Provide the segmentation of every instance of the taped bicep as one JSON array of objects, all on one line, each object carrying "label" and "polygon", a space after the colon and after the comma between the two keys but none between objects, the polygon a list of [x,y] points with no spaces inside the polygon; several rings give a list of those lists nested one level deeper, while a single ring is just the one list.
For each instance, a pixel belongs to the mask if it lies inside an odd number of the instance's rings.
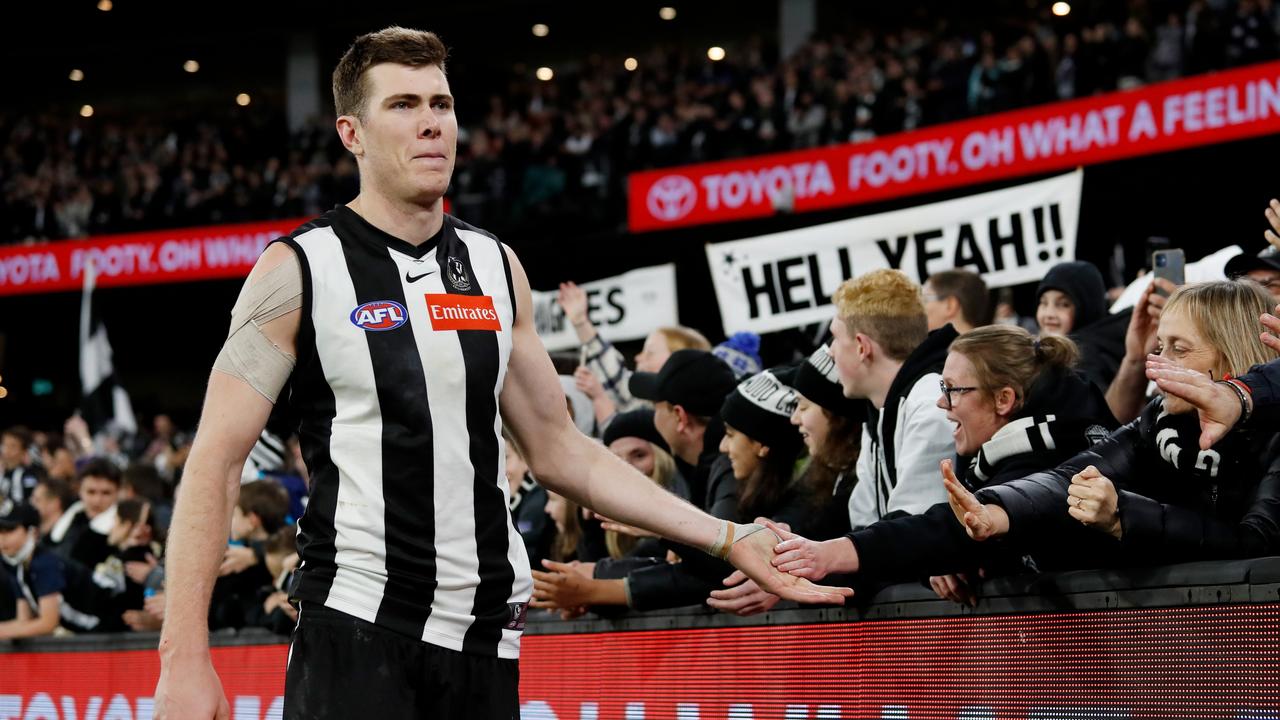
[{"label": "taped bicep", "polygon": [[[292,250],[286,249],[287,258],[265,272],[254,272],[246,282],[232,310],[232,320],[227,339],[214,364],[214,369],[243,380],[271,402],[275,402],[297,363],[291,348],[284,349],[270,336],[279,334],[279,328],[265,326],[302,307],[302,280],[300,263]],[[296,337],[296,329],[290,334]]]}]

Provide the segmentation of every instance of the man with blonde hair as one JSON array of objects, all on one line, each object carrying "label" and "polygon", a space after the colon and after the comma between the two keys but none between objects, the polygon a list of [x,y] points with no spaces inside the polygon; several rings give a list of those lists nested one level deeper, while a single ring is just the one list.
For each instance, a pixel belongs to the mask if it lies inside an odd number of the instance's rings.
[{"label": "man with blonde hair", "polygon": [[831,326],[833,338],[830,348],[846,396],[869,401],[857,468],[858,482],[849,501],[851,527],[862,528],[890,515],[917,514],[947,498],[939,478],[939,461],[954,455],[953,430],[944,410],[938,405],[940,373],[949,345],[958,333],[949,325],[929,333],[920,288],[899,270],[876,270],[843,283],[833,297],[838,313]]}]

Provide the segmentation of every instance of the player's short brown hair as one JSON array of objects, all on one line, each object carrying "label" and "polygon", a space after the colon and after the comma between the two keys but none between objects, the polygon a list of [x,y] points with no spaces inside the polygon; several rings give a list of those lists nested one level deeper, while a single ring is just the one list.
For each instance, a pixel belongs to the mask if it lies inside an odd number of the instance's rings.
[{"label": "player's short brown hair", "polygon": [[332,81],[335,109],[338,116],[354,116],[363,120],[368,98],[367,70],[377,64],[392,63],[416,67],[435,65],[444,71],[448,51],[440,38],[431,32],[392,26],[379,31],[358,36],[343,56],[334,71]]},{"label": "player's short brown hair", "polygon": [[901,271],[882,268],[842,283],[832,298],[838,310],[838,318],[844,322],[851,335],[861,333],[875,340],[890,358],[903,362],[928,334],[927,323],[920,288]]}]

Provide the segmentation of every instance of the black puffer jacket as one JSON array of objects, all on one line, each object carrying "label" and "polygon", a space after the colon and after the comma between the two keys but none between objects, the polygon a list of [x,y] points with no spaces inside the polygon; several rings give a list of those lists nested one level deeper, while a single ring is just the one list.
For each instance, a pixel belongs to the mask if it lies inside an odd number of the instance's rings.
[{"label": "black puffer jacket", "polygon": [[1002,505],[1011,519],[1009,541],[1020,546],[1061,542],[1060,529],[1081,526],[1067,514],[1067,498],[1072,476],[1091,464],[1117,486],[1123,556],[1096,560],[1134,564],[1162,564],[1199,560],[1256,557],[1280,553],[1280,437],[1273,432],[1245,429],[1231,433],[1207,452],[1198,450],[1199,429],[1195,415],[1167,416],[1163,411],[1163,400],[1157,397],[1140,416],[1105,441],[1056,468],[977,493],[981,501]]},{"label": "black puffer jacket", "polygon": [[[955,466],[958,478],[971,489],[996,486],[1057,465],[1103,439],[1117,425],[1100,391],[1076,372],[1047,372],[1033,385],[1026,403],[1003,429],[985,444],[977,457],[959,457]],[[920,515],[887,519],[848,534],[859,555],[861,581],[904,582],[926,576],[985,569],[988,575],[1024,568],[1020,554],[1006,544],[997,542],[981,543],[971,540],[947,503],[939,503]]]}]

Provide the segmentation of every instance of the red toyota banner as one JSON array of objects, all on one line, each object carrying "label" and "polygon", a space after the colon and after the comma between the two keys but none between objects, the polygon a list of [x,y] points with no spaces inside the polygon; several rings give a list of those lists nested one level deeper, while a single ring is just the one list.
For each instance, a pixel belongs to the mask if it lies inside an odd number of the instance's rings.
[{"label": "red toyota banner", "polygon": [[[1082,720],[1126,718],[1228,718],[1272,720],[1280,716],[1280,603],[1217,606],[741,627],[524,636],[522,649],[520,699],[522,720],[835,720],[846,718],[968,720]],[[155,650],[139,651],[0,654],[0,720],[151,720],[159,665]],[[287,645],[214,648],[212,657],[232,709],[232,720],[278,720],[281,716]],[[359,687],[335,688],[337,692],[360,692]]]},{"label": "red toyota banner", "polygon": [[267,244],[293,230],[306,220],[300,219],[158,231],[100,237],[77,241],[62,241],[36,245],[0,247],[0,296],[75,290],[82,288],[84,269],[92,262],[96,272],[96,283],[98,288],[171,282],[246,277]]},{"label": "red toyota banner", "polygon": [[1262,135],[1280,131],[1280,61],[1157,84],[1139,89],[1044,105],[886,136],[874,141],[642,172],[629,176],[629,227],[636,232],[762,217],[779,212],[804,212],[850,205]]}]

